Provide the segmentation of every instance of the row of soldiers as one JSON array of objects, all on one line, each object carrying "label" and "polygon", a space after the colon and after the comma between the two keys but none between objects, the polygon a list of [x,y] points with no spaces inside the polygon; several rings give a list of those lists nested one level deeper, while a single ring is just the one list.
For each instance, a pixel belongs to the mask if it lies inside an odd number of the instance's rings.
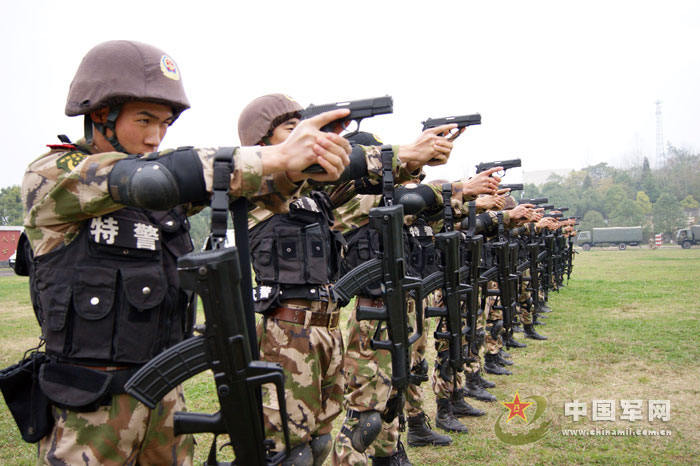
[{"label": "row of soldiers", "polygon": [[[507,355],[500,346],[518,346],[512,335],[519,309],[527,338],[543,339],[533,328],[538,312],[545,312],[546,293],[563,282],[562,240],[572,227],[553,216],[545,217],[535,203],[518,204],[499,185],[500,164],[460,181],[424,183],[423,167],[445,164],[462,129],[452,122],[425,128],[411,144],[385,145],[373,134],[357,132],[338,137],[352,111],[341,109],[310,117],[296,101],[280,93],[256,99],[243,110],[237,126],[242,148],[157,150],[168,128],[188,106],[179,69],[171,57],[153,46],[129,41],[112,41],[95,46],[84,58],[69,91],[65,114],[85,116],[85,138],[73,143],[65,136],[29,166],[22,185],[26,238],[18,256],[18,273],[26,273],[45,351],[35,351],[27,360],[0,373],[0,386],[25,440],[39,443],[38,464],[191,464],[194,446],[191,435],[173,429],[176,413],[184,411],[183,387],[176,383],[150,407],[128,395],[129,382],[145,365],[192,338],[196,296],[179,281],[176,261],[192,254],[188,217],[212,202],[213,218],[237,199],[246,199],[248,236],[237,246],[249,256],[256,279],[251,306],[263,317],[248,337],[254,359],[279,364],[284,374],[284,389],[275,393],[266,384],[260,394],[267,452],[287,452],[275,457],[285,464],[320,465],[328,458],[338,464],[410,464],[399,438],[407,411],[409,445],[449,444],[451,439],[432,430],[424,411],[419,381],[429,380],[425,348],[433,314],[436,334],[451,334],[453,338],[436,338],[438,356],[430,379],[438,404],[436,425],[451,432],[467,432],[458,416],[484,414],[464,401],[464,395],[491,402],[490,383],[481,377],[481,353],[488,373],[506,374]],[[446,270],[446,251],[437,246],[440,230],[460,234],[464,244],[499,245],[459,252],[460,262],[474,266],[450,286],[446,277],[424,295],[423,280]],[[365,265],[388,258],[390,249],[394,267],[384,264],[347,294],[339,284]],[[353,303],[345,342],[339,324],[341,307]],[[345,410],[345,417],[338,436],[331,438],[332,422]],[[238,456],[255,447],[230,438]],[[534,263],[524,259],[530,245],[537,250]],[[417,286],[391,288],[406,279]],[[32,379],[22,378],[28,366],[36,373]],[[517,268],[526,262],[531,276]],[[222,331],[207,325],[207,333]]]}]

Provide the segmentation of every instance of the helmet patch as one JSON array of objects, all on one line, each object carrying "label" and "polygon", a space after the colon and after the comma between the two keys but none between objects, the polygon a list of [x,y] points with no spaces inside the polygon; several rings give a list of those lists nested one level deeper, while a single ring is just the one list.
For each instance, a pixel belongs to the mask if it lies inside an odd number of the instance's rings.
[{"label": "helmet patch", "polygon": [[165,77],[178,81],[180,78],[179,71],[174,61],[167,55],[162,55],[160,62],[160,67]]}]

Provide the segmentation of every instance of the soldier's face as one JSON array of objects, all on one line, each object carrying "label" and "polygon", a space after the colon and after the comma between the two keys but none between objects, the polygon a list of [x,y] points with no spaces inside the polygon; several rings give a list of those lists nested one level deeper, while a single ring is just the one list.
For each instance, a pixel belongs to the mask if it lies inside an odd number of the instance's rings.
[{"label": "soldier's face", "polygon": [[128,102],[123,105],[116,123],[117,137],[120,143],[128,153],[137,154],[157,151],[173,119],[172,109],[168,106],[160,104],[147,102]]},{"label": "soldier's face", "polygon": [[274,129],[271,137],[270,138],[270,145],[274,145],[279,144],[283,142],[287,139],[294,129],[299,123],[300,119],[296,118],[292,118],[279,125]]}]

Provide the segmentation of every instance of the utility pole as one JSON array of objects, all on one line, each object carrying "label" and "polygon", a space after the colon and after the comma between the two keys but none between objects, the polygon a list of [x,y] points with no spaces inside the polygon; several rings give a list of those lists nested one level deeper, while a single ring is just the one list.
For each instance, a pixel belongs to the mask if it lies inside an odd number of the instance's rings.
[{"label": "utility pole", "polygon": [[663,135],[662,122],[661,101],[657,99],[656,104],[656,169],[663,167],[665,164],[665,155]]}]

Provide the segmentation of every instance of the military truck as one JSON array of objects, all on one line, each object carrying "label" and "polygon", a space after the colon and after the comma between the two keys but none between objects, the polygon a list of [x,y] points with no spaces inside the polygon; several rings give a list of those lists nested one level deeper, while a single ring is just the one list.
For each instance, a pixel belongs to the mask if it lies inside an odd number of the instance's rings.
[{"label": "military truck", "polygon": [[638,246],[642,241],[642,226],[636,226],[632,227],[621,227],[593,228],[592,231],[580,231],[577,238],[577,242],[586,252],[593,246],[618,246],[620,250],[625,250],[628,245],[633,246]]},{"label": "military truck", "polygon": [[700,225],[693,225],[689,228],[679,230],[677,234],[676,242],[682,246],[682,248],[687,249],[691,248],[692,245],[700,245]]}]

